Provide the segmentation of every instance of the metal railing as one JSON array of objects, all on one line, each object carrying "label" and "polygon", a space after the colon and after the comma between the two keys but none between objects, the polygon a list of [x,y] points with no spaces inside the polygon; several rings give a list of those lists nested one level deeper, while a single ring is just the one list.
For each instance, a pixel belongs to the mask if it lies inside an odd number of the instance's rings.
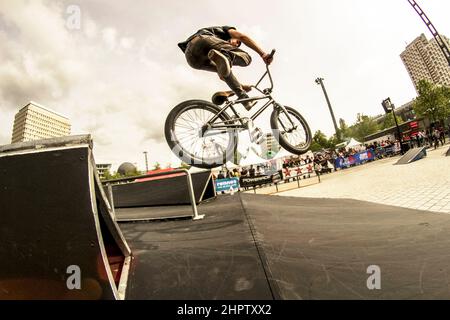
[{"label": "metal railing", "polygon": [[115,217],[114,199],[113,196],[112,186],[122,182],[129,182],[129,183],[133,182],[137,179],[151,178],[156,177],[178,174],[182,173],[186,174],[189,195],[192,208],[193,214],[192,216],[193,220],[199,220],[203,219],[206,215],[199,215],[198,213],[194,190],[193,186],[191,173],[186,169],[179,169],[171,171],[144,175],[115,179],[110,180],[102,181],[102,184],[107,187],[108,193],[108,199],[111,205]]}]

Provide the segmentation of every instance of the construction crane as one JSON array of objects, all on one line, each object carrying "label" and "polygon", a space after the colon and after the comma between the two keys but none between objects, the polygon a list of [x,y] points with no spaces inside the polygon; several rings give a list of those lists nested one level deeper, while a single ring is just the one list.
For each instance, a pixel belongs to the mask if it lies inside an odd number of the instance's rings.
[{"label": "construction crane", "polygon": [[408,0],[408,1],[418,14],[431,32],[442,51],[448,62],[450,67],[450,51],[448,46],[441,36],[439,34],[436,29],[428,18],[427,16],[420,7],[414,0]]}]

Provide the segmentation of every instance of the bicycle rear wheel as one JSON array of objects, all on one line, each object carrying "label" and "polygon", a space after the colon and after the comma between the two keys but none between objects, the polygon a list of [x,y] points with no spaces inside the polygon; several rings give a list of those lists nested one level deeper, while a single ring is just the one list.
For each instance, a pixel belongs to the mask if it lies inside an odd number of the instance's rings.
[{"label": "bicycle rear wheel", "polygon": [[[279,141],[280,145],[290,152],[299,155],[306,153],[309,149],[312,141],[312,135],[308,124],[299,112],[292,108],[288,107],[284,107],[287,113],[281,107],[276,107],[271,116],[271,125],[275,138]],[[288,113],[289,117],[287,117]],[[288,119],[292,120],[292,122]]]},{"label": "bicycle rear wheel", "polygon": [[[221,129],[206,129],[205,124],[222,110],[219,107],[206,101],[198,100],[189,100],[177,105],[169,114],[166,120],[165,127],[165,134],[166,140],[173,153],[181,160],[188,164],[196,167],[208,169],[218,167],[224,164],[233,157],[237,144],[237,135],[235,130],[227,128]],[[223,125],[232,123],[234,121],[224,111],[214,123],[216,125]]]}]

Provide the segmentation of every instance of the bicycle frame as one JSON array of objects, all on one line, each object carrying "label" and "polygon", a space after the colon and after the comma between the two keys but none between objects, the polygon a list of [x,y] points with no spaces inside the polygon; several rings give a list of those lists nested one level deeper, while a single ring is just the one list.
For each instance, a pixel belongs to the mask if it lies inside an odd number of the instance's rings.
[{"label": "bicycle frame", "polygon": [[[266,71],[257,83],[253,86],[250,86],[260,92],[262,96],[251,97],[243,99],[239,99],[227,102],[220,112],[218,113],[207,122],[204,127],[204,131],[212,129],[224,129],[226,130],[221,132],[226,132],[227,129],[240,129],[244,130],[247,129],[246,124],[246,118],[241,118],[238,113],[234,107],[234,105],[239,104],[245,102],[257,101],[262,100],[268,100],[261,108],[249,118],[252,121],[259,117],[269,106],[274,105],[284,111],[288,119],[293,126],[294,124],[287,111],[284,107],[276,102],[273,98],[271,94],[273,90],[274,85],[270,70],[268,65],[266,65]],[[221,123],[213,124],[227,109],[231,109],[234,114],[237,118]],[[258,87],[263,80],[268,75],[271,84],[270,88],[267,88],[262,90]],[[231,125],[226,123],[232,121]],[[236,123],[238,121],[241,123]]]}]

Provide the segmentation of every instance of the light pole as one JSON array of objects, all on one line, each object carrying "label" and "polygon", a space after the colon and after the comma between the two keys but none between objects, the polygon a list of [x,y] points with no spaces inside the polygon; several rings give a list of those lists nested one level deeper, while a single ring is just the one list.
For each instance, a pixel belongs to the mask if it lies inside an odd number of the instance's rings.
[{"label": "light pole", "polygon": [[147,156],[148,152],[146,151],[142,152],[144,153],[145,157],[146,173],[147,172],[149,171],[148,166],[148,160]]},{"label": "light pole", "polygon": [[323,82],[324,79],[319,77],[315,80],[316,84],[321,85],[322,89],[326,99],[328,106],[332,119],[335,129],[337,139],[340,141],[342,141],[341,133],[337,125],[336,119],[330,102],[326,89]]},{"label": "light pole", "polygon": [[397,133],[400,143],[401,154],[403,155],[404,154],[404,150],[401,132],[398,123],[395,113],[395,105],[391,102],[390,98],[388,98],[382,101],[382,105],[384,109],[386,114],[392,113],[393,115],[397,130]]}]

